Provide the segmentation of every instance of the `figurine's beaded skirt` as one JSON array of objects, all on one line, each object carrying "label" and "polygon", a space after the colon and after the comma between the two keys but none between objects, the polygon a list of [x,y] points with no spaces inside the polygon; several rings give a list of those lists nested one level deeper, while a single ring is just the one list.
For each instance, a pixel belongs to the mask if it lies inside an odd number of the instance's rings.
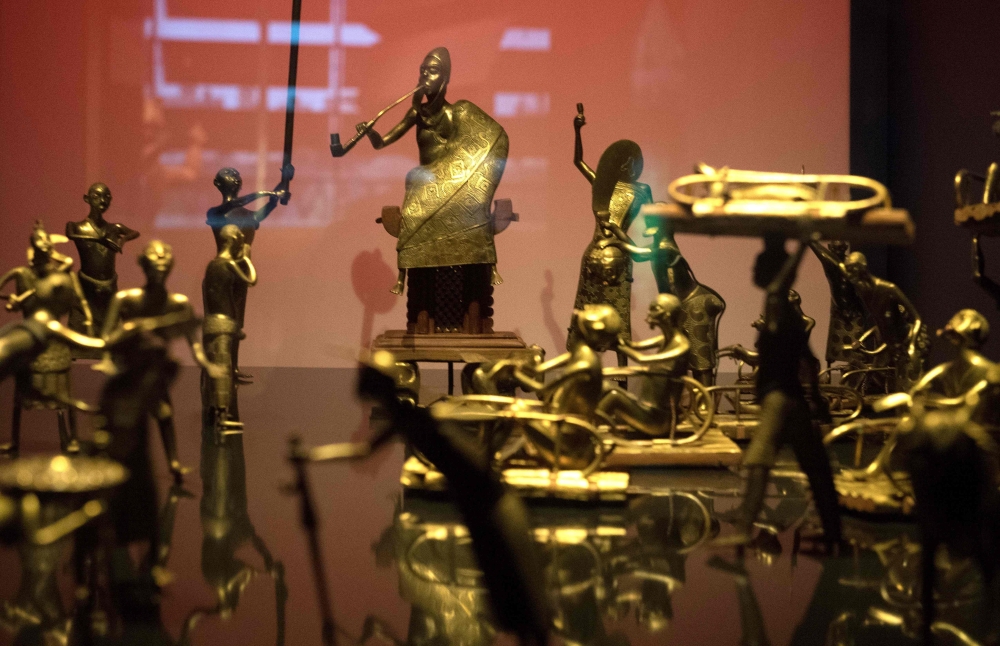
[{"label": "figurine's beaded skirt", "polygon": [[492,269],[490,264],[470,264],[435,267],[413,268],[408,270],[407,308],[407,332],[415,334],[451,333],[484,334],[493,332],[493,288],[491,283]]}]

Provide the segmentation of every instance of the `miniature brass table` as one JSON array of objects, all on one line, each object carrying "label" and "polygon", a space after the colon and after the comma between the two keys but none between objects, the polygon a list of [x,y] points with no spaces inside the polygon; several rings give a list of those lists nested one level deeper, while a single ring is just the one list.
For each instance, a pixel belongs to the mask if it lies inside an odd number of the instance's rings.
[{"label": "miniature brass table", "polygon": [[506,359],[519,352],[528,352],[527,344],[514,332],[496,332],[481,334],[447,333],[421,334],[412,334],[402,330],[389,330],[379,335],[372,344],[371,349],[391,351],[398,361],[448,363],[448,395],[454,394],[454,363],[473,364]]}]

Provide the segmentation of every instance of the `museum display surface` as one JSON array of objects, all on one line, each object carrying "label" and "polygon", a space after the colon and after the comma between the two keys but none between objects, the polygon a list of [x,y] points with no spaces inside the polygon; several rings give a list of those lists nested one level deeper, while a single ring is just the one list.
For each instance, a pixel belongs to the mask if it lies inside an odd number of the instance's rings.
[{"label": "museum display surface", "polygon": [[[462,2],[315,5],[311,0],[260,0],[247,6],[155,0],[130,8],[109,0],[90,0],[51,21],[79,20],[78,57],[58,55],[80,82],[55,101],[52,72],[36,94],[14,80],[57,54],[20,53],[47,23],[15,16],[16,38],[0,40],[1,103],[61,127],[70,151],[60,158],[46,129],[1,125],[0,181],[25,173],[39,205],[7,220],[0,370],[0,504],[0,644],[203,644],[1000,644],[1000,365],[989,333],[1000,290],[988,261],[1000,232],[1000,173],[986,125],[1000,138],[1000,111],[986,109],[961,150],[934,144],[973,170],[915,172],[905,142],[925,140],[898,113],[920,104],[899,99],[925,68],[905,66],[888,26],[927,38],[928,11],[844,0],[795,12],[773,0],[758,0],[740,12],[703,6],[698,17],[660,0],[489,8],[482,21]],[[88,215],[72,213],[84,185]]]}]

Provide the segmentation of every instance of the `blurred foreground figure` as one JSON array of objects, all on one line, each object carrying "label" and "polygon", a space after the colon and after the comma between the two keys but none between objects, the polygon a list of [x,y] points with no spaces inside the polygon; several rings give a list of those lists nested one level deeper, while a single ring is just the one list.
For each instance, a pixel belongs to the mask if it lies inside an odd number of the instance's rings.
[{"label": "blurred foreground figure", "polygon": [[1000,466],[997,444],[981,426],[970,420],[978,397],[971,394],[968,406],[937,410],[925,410],[921,399],[916,399],[900,441],[906,467],[911,477],[922,544],[922,603],[924,614],[924,643],[930,643],[935,615],[936,554],[939,546],[946,545],[950,558],[970,557],[979,564],[983,580],[983,616],[988,620],[986,643],[996,643],[1000,636],[1000,596],[997,573],[1000,562]]},{"label": "blurred foreground figure", "polygon": [[[790,443],[802,470],[808,477],[815,503],[823,524],[825,543],[832,544],[840,542],[841,530],[836,491],[828,458],[816,420],[823,411],[813,410],[826,402],[819,397],[808,397],[800,376],[802,363],[819,366],[808,345],[808,332],[803,315],[790,298],[790,291],[807,244],[801,241],[796,252],[790,256],[785,250],[783,236],[765,236],[765,248],[757,257],[754,269],[754,284],[766,289],[765,310],[758,337],[759,365],[756,375],[756,397],[761,408],[759,425],[742,462],[748,471],[747,486],[736,534],[719,542],[743,545],[750,541],[752,527],[762,507],[770,470],[774,466],[778,450],[786,443]],[[810,382],[810,391],[816,390],[818,374]],[[811,407],[808,399],[814,400]]]}]

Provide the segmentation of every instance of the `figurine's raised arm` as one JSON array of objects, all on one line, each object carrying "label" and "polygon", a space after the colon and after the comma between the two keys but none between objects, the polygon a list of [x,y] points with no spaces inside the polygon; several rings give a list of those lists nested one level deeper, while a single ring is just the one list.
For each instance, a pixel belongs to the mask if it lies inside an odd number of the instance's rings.
[{"label": "figurine's raised arm", "polygon": [[[228,266],[237,276],[241,280],[249,286],[254,286],[257,282],[257,275],[255,267],[252,261],[249,257],[245,255],[238,260],[231,260]],[[245,273],[241,267],[241,263],[245,263],[247,268]]]},{"label": "figurine's raised arm", "polygon": [[[416,107],[411,107],[407,111],[401,121],[388,131],[385,136],[380,135],[374,128],[373,122],[368,122],[357,124],[356,129],[358,133],[367,135],[374,149],[378,150],[395,142],[413,127],[417,121],[417,111]],[[418,103],[422,95],[418,93],[414,95],[415,99],[415,105]]]},{"label": "figurine's raised arm", "polygon": [[[690,350],[690,343],[685,336],[681,334],[671,339],[669,344],[662,351],[649,354],[644,354],[639,352],[632,346],[619,346],[622,352],[632,359],[639,363],[654,363],[672,360],[684,355]],[[659,336],[649,340],[663,341],[663,337]]]},{"label": "figurine's raised arm", "polygon": [[583,149],[581,133],[581,129],[587,123],[584,114],[584,108],[582,103],[577,103],[577,109],[578,113],[574,119],[575,137],[575,141],[574,164],[592,185],[596,177],[595,171],[583,160]]}]

